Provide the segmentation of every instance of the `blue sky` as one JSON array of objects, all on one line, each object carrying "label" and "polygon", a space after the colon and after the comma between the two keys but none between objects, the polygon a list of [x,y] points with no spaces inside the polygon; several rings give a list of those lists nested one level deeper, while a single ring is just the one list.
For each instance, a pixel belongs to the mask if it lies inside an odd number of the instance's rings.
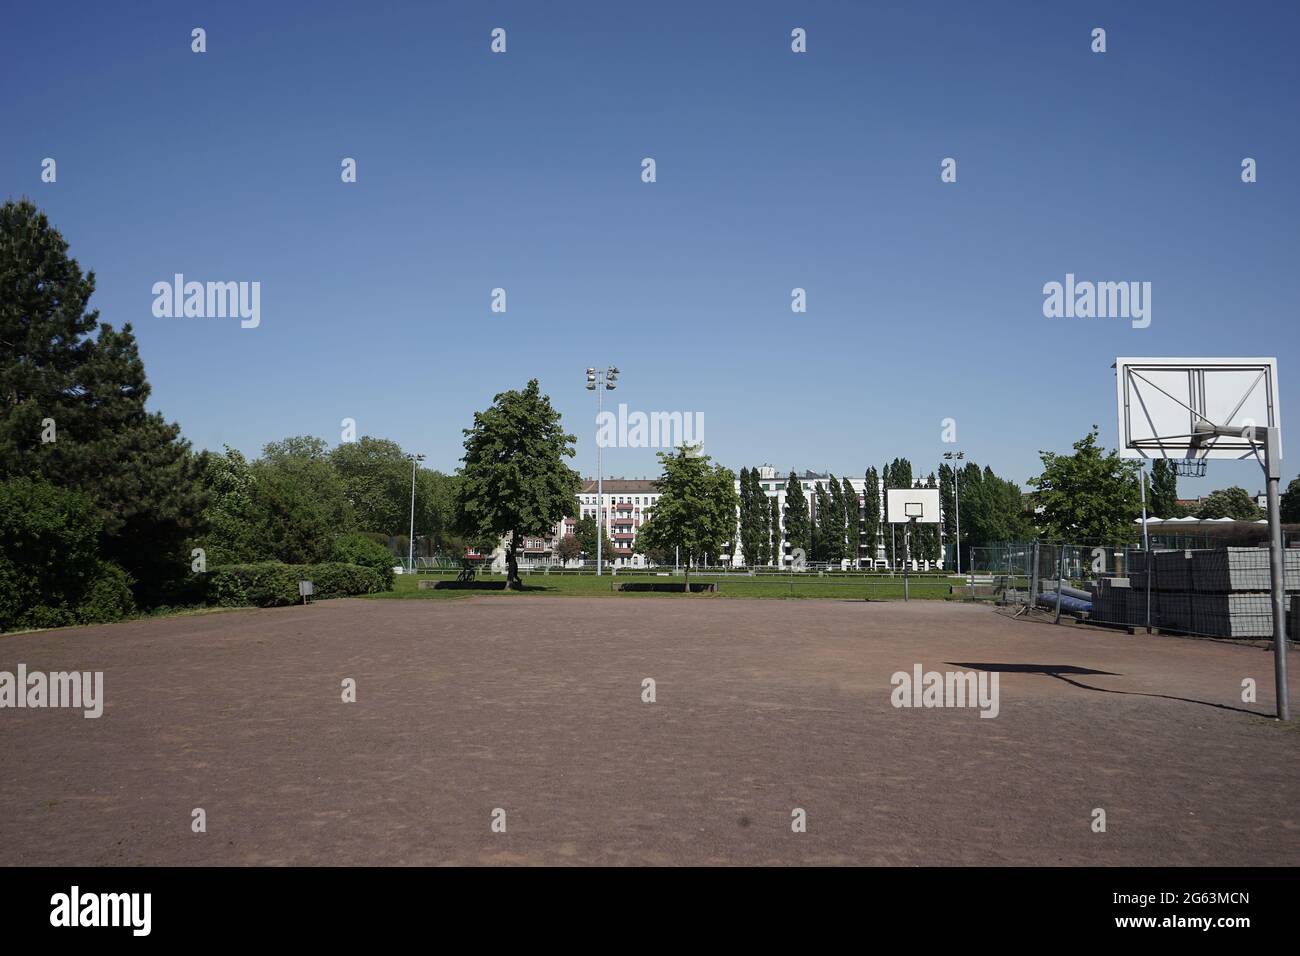
[{"label": "blue sky", "polygon": [[[941,419],[955,418],[960,449],[1019,482],[1038,472],[1038,449],[1064,451],[1094,423],[1115,444],[1113,361],[1117,355],[1277,355],[1284,424],[1296,421],[1298,185],[1296,3],[456,3],[215,3],[23,4],[6,9],[0,52],[6,119],[0,150],[0,195],[33,197],[96,276],[102,320],[135,326],[158,408],[199,447],[257,450],[267,441],[307,432],[337,443],[342,418],[454,469],[464,428],[495,393],[538,377],[579,438],[577,467],[594,472],[594,399],[581,386],[586,365],[616,363],[624,374],[613,399],[636,409],[703,412],[707,452],[732,467],[761,463],[855,474],[901,454],[923,470],[939,461]],[[261,281],[261,327],[242,330],[235,320],[154,318],[150,287],[180,271],[188,279]],[[1044,318],[1042,286],[1070,272],[1082,279],[1152,282],[1152,322]],[[1180,483],[1186,496],[1234,483],[1263,487],[1257,465],[1212,463],[1208,478]],[[652,450],[607,450],[607,475],[656,474]],[[507,29],[508,53],[489,53],[492,28]],[[807,29],[808,54],[790,52],[791,28]],[[342,157],[357,158],[358,183],[340,182]],[[208,53],[190,53],[190,30],[206,28]],[[939,182],[942,158],[957,158],[958,182]],[[489,311],[491,288],[507,289],[508,312]],[[41,159],[57,159],[58,183],[40,182]],[[1257,159],[1259,182],[1241,183],[1240,161]],[[791,313],[791,288],[807,289],[808,312]],[[1107,53],[1089,51],[1094,26],[1107,29]],[[641,159],[656,159],[658,182],[641,183]]]}]

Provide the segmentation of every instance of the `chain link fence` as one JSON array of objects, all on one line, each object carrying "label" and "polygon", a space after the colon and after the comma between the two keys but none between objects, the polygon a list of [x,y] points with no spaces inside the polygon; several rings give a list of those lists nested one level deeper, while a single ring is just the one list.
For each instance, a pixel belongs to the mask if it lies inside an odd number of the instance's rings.
[{"label": "chain link fence", "polygon": [[[1093,623],[1218,638],[1269,639],[1273,633],[1270,557],[1267,547],[1211,547],[1196,536],[1167,536],[1159,540],[1152,538],[1150,551],[1130,546],[1065,544],[1057,542],[1020,542],[973,549],[972,586],[981,581],[1001,602],[1042,609],[1058,620],[1065,614]],[[1285,549],[1285,613],[1288,638],[1296,641],[1300,616],[1300,549]]]}]

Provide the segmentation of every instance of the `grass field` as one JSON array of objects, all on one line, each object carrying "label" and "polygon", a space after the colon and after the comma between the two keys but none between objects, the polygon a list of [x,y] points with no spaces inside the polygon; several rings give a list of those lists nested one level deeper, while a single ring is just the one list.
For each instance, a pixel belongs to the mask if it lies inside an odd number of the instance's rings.
[{"label": "grass field", "polygon": [[[311,605],[157,619],[11,635],[0,641],[0,670],[102,671],[103,715],[95,720],[69,709],[15,708],[0,713],[0,865],[516,864],[1295,865],[1300,862],[1300,731],[1272,720],[1272,656],[1258,648],[1022,622],[970,603],[559,597],[530,594],[442,602],[342,599]],[[998,675],[1000,706],[993,720],[969,708],[896,708],[890,675],[916,667]],[[1258,680],[1259,701],[1243,704],[1240,687],[1247,676]],[[190,829],[195,807],[206,811],[206,833]],[[355,680],[356,702],[341,700],[341,681]],[[791,830],[795,810],[806,811],[806,833]],[[490,828],[496,809],[506,812],[506,832]],[[1096,809],[1106,811],[1106,832],[1093,829]],[[656,700],[642,698],[646,678],[656,681]],[[1300,688],[1300,661],[1293,660],[1292,694]]]},{"label": "grass field", "polygon": [[[439,599],[462,598],[472,593],[516,597],[525,595],[639,597],[700,600],[711,600],[731,598],[821,599],[902,601],[903,596],[902,576],[868,575],[819,576],[814,573],[787,575],[691,574],[691,583],[717,582],[719,590],[712,594],[661,593],[657,594],[618,592],[618,585],[629,582],[650,583],[682,583],[682,576],[664,577],[649,573],[626,573],[598,576],[591,573],[525,574],[522,578],[525,590],[521,592],[488,591],[478,592],[430,589],[420,590],[417,582],[423,580],[455,580],[455,572],[443,574],[398,575],[393,591],[371,596],[378,599],[395,598]],[[948,599],[951,585],[961,582],[948,576],[918,575],[909,580],[909,596],[913,599]],[[504,575],[480,575],[479,581],[501,583]]]}]

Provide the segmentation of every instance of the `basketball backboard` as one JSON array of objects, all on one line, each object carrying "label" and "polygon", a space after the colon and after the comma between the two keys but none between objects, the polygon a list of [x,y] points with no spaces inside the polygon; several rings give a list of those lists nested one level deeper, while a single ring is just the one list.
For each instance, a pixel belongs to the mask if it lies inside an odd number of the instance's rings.
[{"label": "basketball backboard", "polygon": [[1206,425],[1224,428],[1277,427],[1279,412],[1276,358],[1117,358],[1115,363],[1119,425],[1119,446],[1121,458],[1217,459],[1247,459],[1256,457],[1260,446],[1247,435],[1217,435],[1209,432]]},{"label": "basketball backboard", "polygon": [[916,488],[912,489],[886,489],[886,503],[889,522],[895,524],[913,521],[925,524],[940,523],[940,494],[938,488]]}]

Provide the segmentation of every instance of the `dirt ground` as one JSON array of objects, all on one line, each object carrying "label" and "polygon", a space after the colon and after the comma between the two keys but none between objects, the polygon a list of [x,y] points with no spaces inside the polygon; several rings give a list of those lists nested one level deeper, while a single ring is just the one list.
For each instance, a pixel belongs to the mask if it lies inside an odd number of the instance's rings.
[{"label": "dirt ground", "polygon": [[[1273,722],[1273,656],[1257,647],[1012,621],[987,608],[962,604],[633,598],[479,597],[455,602],[343,600],[302,607],[173,618],[0,637],[0,671],[104,671],[106,704],[99,720],[66,710],[0,709],[0,864],[163,865],[236,864],[1137,864],[1294,865],[1300,863],[1300,730]],[[1000,713],[988,720],[971,708],[894,708],[890,676],[920,663],[928,671],[984,669],[1000,675]],[[1291,653],[1291,695],[1300,708],[1300,655]],[[1241,684],[1248,676],[1258,682],[1258,703],[1241,703]],[[357,702],[341,701],[343,678],[356,680]],[[193,809],[206,811],[207,833],[191,832]],[[791,831],[794,808],[806,811],[806,833]],[[642,702],[643,678],[655,680],[655,703]],[[1093,832],[1095,808],[1106,810],[1106,832]],[[506,832],[491,830],[495,809],[505,810]]]}]

